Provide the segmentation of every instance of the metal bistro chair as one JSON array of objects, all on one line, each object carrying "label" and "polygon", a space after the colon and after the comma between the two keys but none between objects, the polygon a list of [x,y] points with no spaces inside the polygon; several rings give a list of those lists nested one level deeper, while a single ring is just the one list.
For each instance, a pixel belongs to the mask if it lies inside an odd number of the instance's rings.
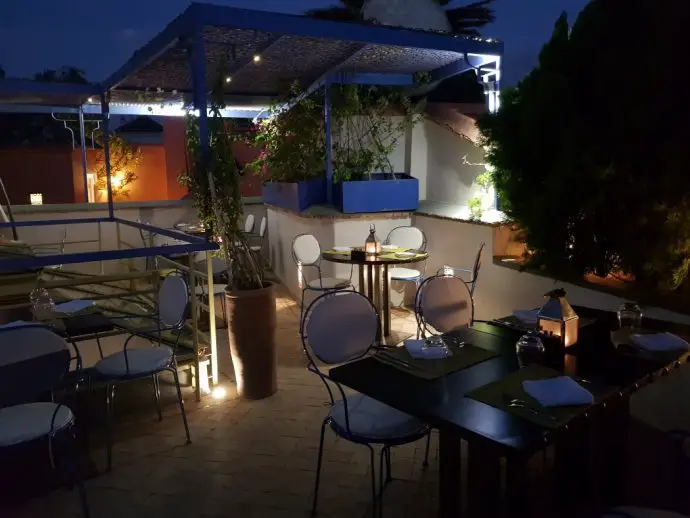
[{"label": "metal bistro chair", "polygon": [[292,246],[292,251],[293,259],[299,270],[308,267],[314,268],[318,274],[318,278],[303,283],[300,306],[300,330],[302,326],[304,314],[304,297],[306,291],[325,292],[330,292],[345,289],[352,286],[352,266],[350,273],[350,278],[346,279],[323,277],[320,265],[321,259],[321,248],[317,239],[312,234],[300,234],[293,239]]},{"label": "metal bistro chair", "polygon": [[[83,467],[76,444],[75,427],[75,417],[70,408],[60,403],[40,401],[48,395],[52,396],[53,389],[62,381],[70,366],[70,353],[68,345],[63,339],[43,325],[29,323],[15,327],[0,329],[0,469],[5,477],[14,475],[5,471],[24,461],[23,455],[45,445],[51,467],[68,476],[68,483],[76,485],[84,517],[90,517],[83,481]],[[63,451],[63,455],[55,454]]]},{"label": "metal bistro chair", "polygon": [[255,223],[255,216],[252,214],[248,214],[245,219],[244,226],[244,233],[246,234],[250,234],[253,232]]},{"label": "metal bistro chair", "polygon": [[[400,226],[391,230],[384,241],[384,245],[394,245],[405,249],[419,251],[425,251],[427,243],[425,234],[419,228],[412,226]],[[422,271],[413,268],[399,267],[394,267],[389,270],[390,279],[403,282],[414,282],[417,289],[423,278],[425,266]]]},{"label": "metal bistro chair", "polygon": [[464,281],[468,286],[471,294],[473,298],[479,273],[481,266],[482,257],[485,246],[485,242],[482,242],[480,245],[476,255],[474,264],[472,270],[447,266],[443,266],[438,272],[439,275],[451,275],[460,277],[464,274],[470,274],[470,279]]},{"label": "metal bistro chair", "polygon": [[[156,313],[149,315],[135,317],[151,321],[151,327],[133,328],[123,325],[131,334],[125,341],[122,351],[106,356],[97,362],[93,368],[97,380],[104,381],[106,385],[107,441],[107,471],[112,469],[112,429],[113,425],[115,385],[120,382],[142,379],[149,377],[153,379],[154,394],[159,421],[163,419],[160,398],[159,374],[166,371],[173,375],[186,436],[187,444],[191,443],[191,439],[180,386],[175,355],[181,330],[186,320],[189,295],[187,283],[177,272],[167,275],[158,292],[158,301]],[[157,346],[127,349],[130,342],[136,336],[158,342]],[[174,346],[162,345],[162,331],[173,331],[176,335]],[[133,317],[123,317],[128,320]]]},{"label": "metal bistro chair", "polygon": [[445,333],[471,325],[474,317],[474,308],[470,291],[466,283],[458,277],[442,275],[438,275],[427,278],[420,286],[415,297],[415,311],[418,329],[417,338],[426,338],[427,334]]},{"label": "metal bistro chair", "polygon": [[262,252],[265,235],[267,228],[267,217],[263,216],[260,222],[259,231],[258,235],[252,236],[254,238],[253,243],[250,247],[251,252],[255,254],[258,257],[260,257]]},{"label": "metal bistro chair", "polygon": [[[346,396],[342,387],[319,369],[314,358],[328,365],[338,364],[358,359],[367,354],[374,345],[378,327],[378,318],[375,308],[366,297],[353,290],[342,290],[335,292],[322,294],[312,302],[306,312],[304,325],[301,334],[304,351],[308,358],[308,370],[318,375],[327,389],[330,399],[330,410],[321,427],[315,486],[313,500],[312,515],[316,514],[323,452],[325,428],[329,426],[340,437],[351,442],[365,446],[369,450],[374,516],[381,515],[382,492],[384,488],[384,459],[386,463],[386,483],[391,480],[391,468],[390,449],[395,446],[412,443],[425,437],[429,432],[429,428],[418,420],[387,405],[361,394]],[[379,472],[379,492],[377,496],[375,468],[375,453],[372,445],[381,445]],[[340,394],[335,395],[331,385],[335,386]]]}]

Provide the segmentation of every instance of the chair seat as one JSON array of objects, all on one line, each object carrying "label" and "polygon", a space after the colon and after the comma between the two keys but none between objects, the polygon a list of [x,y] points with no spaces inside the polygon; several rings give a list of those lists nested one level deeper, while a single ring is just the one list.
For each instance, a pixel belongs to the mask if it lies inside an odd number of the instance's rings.
[{"label": "chair seat", "polygon": [[[225,289],[227,286],[227,284],[214,283],[211,288],[214,295],[220,295],[225,293]],[[197,286],[195,290],[197,295],[206,295],[208,287],[205,285],[201,286]]]},{"label": "chair seat", "polygon": [[[74,422],[74,415],[68,407],[48,402],[33,403],[11,406],[0,409],[0,448],[19,444],[47,436],[51,433],[63,430]],[[54,421],[53,415],[58,408]]]},{"label": "chair seat", "polygon": [[335,431],[340,435],[349,436],[374,442],[400,441],[409,438],[413,440],[424,435],[429,430],[424,424],[412,417],[378,401],[363,395],[359,394],[346,397],[349,422],[349,434],[346,422],[344,400],[339,400],[332,406],[329,414]]},{"label": "chair seat", "polygon": [[421,277],[421,272],[415,269],[400,267],[394,267],[389,270],[389,273],[392,280],[415,280]]},{"label": "chair seat", "polygon": [[320,289],[333,289],[344,288],[350,285],[350,280],[334,278],[324,277],[325,278],[318,279],[318,278],[308,282],[308,286],[311,288]]},{"label": "chair seat", "polygon": [[687,518],[686,516],[675,512],[655,509],[632,507],[620,507],[604,513],[601,518]]},{"label": "chair seat", "polygon": [[98,374],[108,378],[125,378],[150,375],[161,371],[165,369],[171,364],[173,357],[173,352],[170,347],[161,345],[161,346],[137,348],[128,349],[125,361],[125,352],[123,351],[107,356],[96,363],[94,369]]}]

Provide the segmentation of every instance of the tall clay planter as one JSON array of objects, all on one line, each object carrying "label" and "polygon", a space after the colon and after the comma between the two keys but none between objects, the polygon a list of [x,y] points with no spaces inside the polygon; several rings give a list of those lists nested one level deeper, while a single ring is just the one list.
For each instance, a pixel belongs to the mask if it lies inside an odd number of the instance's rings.
[{"label": "tall clay planter", "polygon": [[277,315],[274,284],[266,281],[262,289],[236,291],[226,290],[226,309],[230,350],[239,396],[248,399],[261,399],[272,395],[277,389],[277,357],[275,335]]}]

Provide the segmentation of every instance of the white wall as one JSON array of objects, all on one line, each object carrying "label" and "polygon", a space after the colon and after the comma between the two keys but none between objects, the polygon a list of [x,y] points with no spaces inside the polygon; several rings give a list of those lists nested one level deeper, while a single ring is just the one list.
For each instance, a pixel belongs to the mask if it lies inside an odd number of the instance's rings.
[{"label": "white wall", "polygon": [[[432,273],[445,265],[471,269],[480,243],[485,242],[486,246],[475,295],[476,318],[486,320],[511,314],[514,309],[529,309],[542,305],[543,295],[548,291],[561,286],[566,290],[568,299],[572,304],[610,311],[615,311],[625,299],[605,293],[500,266],[493,263],[493,226],[439,219],[415,214],[413,224],[424,231],[427,237],[430,256],[427,267],[427,272]],[[690,316],[680,314],[657,308],[650,308],[645,311],[647,317],[677,322],[690,323]]]}]

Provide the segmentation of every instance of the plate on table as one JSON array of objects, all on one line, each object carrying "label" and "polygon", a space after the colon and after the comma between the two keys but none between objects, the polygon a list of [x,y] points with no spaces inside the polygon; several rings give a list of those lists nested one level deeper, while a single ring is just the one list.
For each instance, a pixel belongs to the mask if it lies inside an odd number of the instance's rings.
[{"label": "plate on table", "polygon": [[405,259],[414,258],[417,254],[413,252],[396,252],[395,255],[396,258]]},{"label": "plate on table", "polygon": [[333,247],[333,250],[337,252],[343,252],[343,253],[347,252],[351,252],[352,248],[351,247],[343,246],[335,246],[337,247]]},{"label": "plate on table", "polygon": [[393,251],[398,249],[399,248],[397,245],[389,244],[387,245],[382,245],[381,248],[382,250],[387,251]]}]

